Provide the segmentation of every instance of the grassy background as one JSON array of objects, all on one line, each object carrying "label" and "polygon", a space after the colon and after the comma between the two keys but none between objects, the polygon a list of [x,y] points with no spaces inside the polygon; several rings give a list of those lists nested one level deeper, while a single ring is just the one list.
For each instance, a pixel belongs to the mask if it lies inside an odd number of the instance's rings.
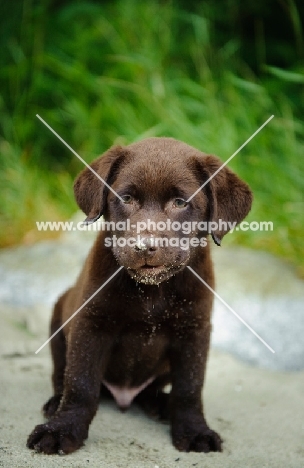
[{"label": "grassy background", "polygon": [[225,243],[237,243],[275,253],[295,265],[300,274],[304,275],[303,223],[304,201],[304,168],[303,141],[304,79],[302,22],[297,2],[287,1],[285,15],[290,38],[280,41],[263,30],[263,13],[252,13],[256,26],[251,38],[238,30],[236,18],[245,2],[220,0],[218,15],[213,2],[190,2],[117,0],[113,2],[17,0],[13,7],[3,1],[0,13],[2,34],[0,120],[2,131],[0,142],[0,177],[1,193],[0,246],[6,246],[22,242],[34,242],[40,238],[35,226],[35,220],[64,220],[76,210],[72,189],[73,179],[82,168],[81,164],[34,115],[39,113],[88,163],[114,143],[126,144],[150,136],[172,136],[210,153],[217,154],[225,161],[261,125],[274,113],[275,117],[228,165],[251,185],[255,198],[253,208],[247,220],[271,220],[274,224],[274,232],[237,232],[225,238]]}]

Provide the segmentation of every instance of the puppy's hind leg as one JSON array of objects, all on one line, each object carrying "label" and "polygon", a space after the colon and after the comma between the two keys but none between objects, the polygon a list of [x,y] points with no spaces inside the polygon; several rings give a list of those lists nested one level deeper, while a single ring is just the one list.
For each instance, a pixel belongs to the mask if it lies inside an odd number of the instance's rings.
[{"label": "puppy's hind leg", "polygon": [[165,375],[157,377],[155,381],[154,381],[139,394],[135,398],[135,403],[142,408],[145,413],[152,418],[160,421],[165,423],[169,422],[170,416],[170,393],[166,393],[162,390],[166,385],[170,383],[170,378],[169,374],[165,374]]},{"label": "puppy's hind leg", "polygon": [[[42,409],[43,413],[46,418],[50,418],[56,412],[61,400],[63,392],[63,387],[64,375],[66,364],[66,340],[62,329],[53,338],[50,342],[53,365],[52,383],[53,383],[54,394],[44,405]],[[62,307],[67,291],[64,295],[60,297],[54,307],[53,315],[51,320],[50,335],[51,336],[59,329],[62,324]]]}]

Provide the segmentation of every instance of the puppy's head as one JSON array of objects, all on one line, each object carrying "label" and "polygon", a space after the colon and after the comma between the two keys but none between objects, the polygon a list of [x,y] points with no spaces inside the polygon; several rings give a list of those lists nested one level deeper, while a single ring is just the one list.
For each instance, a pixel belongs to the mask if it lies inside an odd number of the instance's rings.
[{"label": "puppy's head", "polygon": [[251,207],[252,195],[248,186],[226,167],[221,167],[222,163],[217,157],[205,154],[179,141],[169,138],[150,138],[123,148],[118,146],[112,148],[91,164],[92,172],[87,168],[77,178],[74,185],[76,201],[87,216],[86,222],[94,222],[103,214],[111,230],[111,248],[119,264],[124,266],[132,277],[137,281],[149,284],[159,284],[183,269],[205,244],[204,239],[209,232],[218,246],[233,223],[238,223],[244,219]]}]

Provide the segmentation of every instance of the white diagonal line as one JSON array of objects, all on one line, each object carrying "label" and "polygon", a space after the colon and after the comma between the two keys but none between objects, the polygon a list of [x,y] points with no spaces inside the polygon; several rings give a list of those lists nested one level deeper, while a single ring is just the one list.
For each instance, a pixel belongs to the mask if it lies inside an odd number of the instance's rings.
[{"label": "white diagonal line", "polygon": [[79,156],[77,152],[67,144],[64,139],[57,134],[50,126],[37,114],[36,113],[36,117],[54,134],[61,142],[65,144],[70,151],[89,169],[90,169],[93,174],[110,190],[122,201],[124,201],[123,200],[113,188],[97,173],[84,159]]},{"label": "white diagonal line", "polygon": [[251,326],[246,323],[243,318],[238,315],[212,288],[189,266],[186,267],[206,286],[223,304],[241,321],[258,339],[273,353],[275,353],[275,351],[253,330]]},{"label": "white diagonal line", "polygon": [[213,173],[211,177],[210,177],[194,192],[192,196],[188,198],[187,202],[189,202],[195,195],[201,191],[203,187],[209,183],[212,178],[222,170],[222,168],[226,166],[236,154],[238,154],[241,149],[245,146],[270,122],[274,116],[273,114],[260,128],[238,148],[235,153],[230,156],[227,161],[224,162],[220,168]]},{"label": "white diagonal line", "polygon": [[83,309],[83,307],[91,301],[91,299],[97,295],[111,280],[112,278],[116,276],[116,274],[124,268],[122,265],[110,278],[103,283],[103,285],[98,288],[90,297],[90,298],[85,301],[68,319],[68,320],[61,325],[49,338],[36,352],[35,350],[35,354],[38,354],[44,346],[46,346],[61,329],[78,314],[79,311]]}]

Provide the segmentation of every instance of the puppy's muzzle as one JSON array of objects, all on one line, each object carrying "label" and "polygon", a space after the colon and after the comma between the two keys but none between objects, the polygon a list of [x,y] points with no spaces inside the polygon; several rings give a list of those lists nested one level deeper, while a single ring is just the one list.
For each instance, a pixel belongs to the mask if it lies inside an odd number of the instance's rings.
[{"label": "puppy's muzzle", "polygon": [[150,254],[150,255],[157,251],[157,247],[155,244],[155,242],[153,237],[142,237],[138,239],[134,247],[134,248],[136,252],[143,252],[146,254]]}]

